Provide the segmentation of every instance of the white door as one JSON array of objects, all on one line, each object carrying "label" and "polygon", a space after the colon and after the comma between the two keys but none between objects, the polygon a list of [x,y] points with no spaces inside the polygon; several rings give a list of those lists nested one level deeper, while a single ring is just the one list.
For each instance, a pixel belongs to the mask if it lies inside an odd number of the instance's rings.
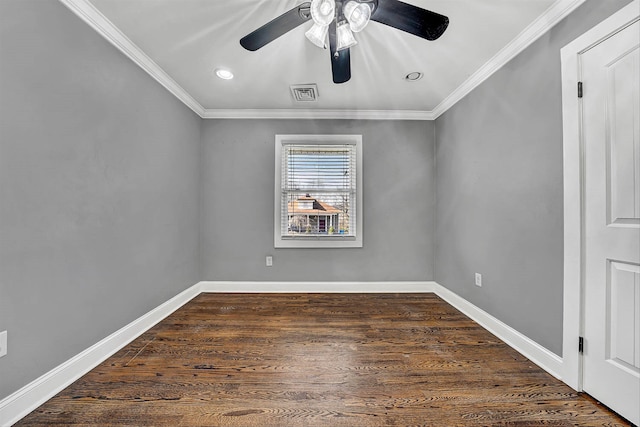
[{"label": "white door", "polygon": [[588,393],[635,424],[640,424],[640,84],[640,22],[636,22],[581,54],[581,68],[583,87],[584,187],[584,327],[583,390]]}]

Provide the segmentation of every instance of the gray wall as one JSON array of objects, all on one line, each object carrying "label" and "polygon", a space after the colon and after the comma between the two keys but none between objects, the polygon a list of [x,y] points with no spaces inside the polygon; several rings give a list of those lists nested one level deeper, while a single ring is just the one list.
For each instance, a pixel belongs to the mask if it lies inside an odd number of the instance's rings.
[{"label": "gray wall", "polygon": [[146,74],[57,1],[0,0],[0,329],[9,331],[9,354],[0,359],[0,400],[198,281],[198,163],[201,120]]},{"label": "gray wall", "polygon": [[[201,276],[203,280],[338,281],[433,280],[433,260],[435,199],[433,122],[392,121],[308,120],[208,120],[203,122],[201,256]],[[363,249],[273,249],[275,134],[363,134],[363,182],[364,216]],[[265,267],[266,254],[273,255],[274,267]]]},{"label": "gray wall", "polygon": [[[625,0],[588,1],[496,73],[456,105],[436,120],[437,218],[436,280],[440,283],[555,353],[562,354],[563,268],[563,218],[562,131],[560,49],[565,45],[629,2]],[[483,288],[474,287],[474,272],[483,273]]]}]

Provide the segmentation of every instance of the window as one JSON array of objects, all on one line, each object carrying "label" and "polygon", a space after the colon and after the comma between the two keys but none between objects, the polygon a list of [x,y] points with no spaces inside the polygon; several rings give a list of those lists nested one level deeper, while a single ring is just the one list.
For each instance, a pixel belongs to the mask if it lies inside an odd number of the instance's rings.
[{"label": "window", "polygon": [[276,135],[275,213],[274,218],[274,247],[321,248],[362,247],[362,135]]}]

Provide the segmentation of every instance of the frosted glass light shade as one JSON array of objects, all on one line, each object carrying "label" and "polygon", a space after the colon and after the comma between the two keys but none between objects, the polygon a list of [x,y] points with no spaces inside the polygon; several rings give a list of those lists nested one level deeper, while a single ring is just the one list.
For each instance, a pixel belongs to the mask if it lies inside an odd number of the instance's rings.
[{"label": "frosted glass light shade", "polygon": [[344,6],[343,11],[344,15],[348,21],[350,26],[351,31],[355,32],[359,32],[363,30],[369,22],[371,14],[371,9],[367,4],[361,3],[352,0],[347,2]]},{"label": "frosted glass light shade", "polygon": [[326,39],[328,32],[328,26],[322,26],[314,23],[314,24],[305,34],[308,40],[312,42],[315,45],[321,48],[326,49]]},{"label": "frosted glass light shade", "polygon": [[335,12],[335,0],[312,0],[310,8],[311,16],[315,24],[322,26],[328,26],[334,18]]},{"label": "frosted glass light shade", "polygon": [[351,47],[357,44],[349,25],[346,21],[337,26],[336,34],[337,40],[337,51],[343,50]]}]

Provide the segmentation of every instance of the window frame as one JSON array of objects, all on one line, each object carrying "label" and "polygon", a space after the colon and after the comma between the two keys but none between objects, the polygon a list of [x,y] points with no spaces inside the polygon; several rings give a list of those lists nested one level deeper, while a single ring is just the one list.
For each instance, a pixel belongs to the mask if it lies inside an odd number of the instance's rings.
[{"label": "window frame", "polygon": [[[275,172],[274,201],[274,248],[363,248],[363,191],[362,135],[283,135],[277,134],[275,138]],[[284,145],[354,145],[356,150],[356,195],[355,199],[356,219],[356,225],[355,236],[320,236],[316,235],[308,236],[282,236],[282,158]]]}]

